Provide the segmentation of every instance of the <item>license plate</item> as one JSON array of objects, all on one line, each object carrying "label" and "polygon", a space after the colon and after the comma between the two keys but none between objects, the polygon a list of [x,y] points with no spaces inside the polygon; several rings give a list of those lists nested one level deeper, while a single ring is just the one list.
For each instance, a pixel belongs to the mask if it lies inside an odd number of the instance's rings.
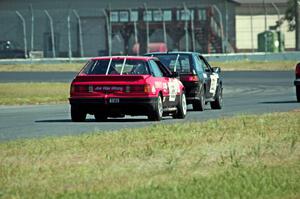
[{"label": "license plate", "polygon": [[119,101],[119,98],[110,98],[109,101],[109,103],[119,103],[120,99]]}]

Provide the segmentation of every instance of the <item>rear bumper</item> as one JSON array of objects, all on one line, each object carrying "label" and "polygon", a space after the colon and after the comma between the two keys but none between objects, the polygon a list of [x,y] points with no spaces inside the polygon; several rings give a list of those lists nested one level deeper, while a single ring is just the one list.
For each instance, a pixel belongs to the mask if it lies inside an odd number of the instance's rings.
[{"label": "rear bumper", "polygon": [[200,82],[195,83],[197,82],[183,82],[183,83],[185,87],[185,91],[186,95],[187,104],[191,104],[195,101],[200,100],[199,95],[201,86],[200,88],[199,83]]},{"label": "rear bumper", "polygon": [[109,116],[116,116],[124,114],[129,115],[147,115],[154,109],[157,99],[158,98],[117,98],[119,99],[118,103],[110,103],[109,99],[101,98],[69,98],[69,101],[71,105],[90,114],[94,114],[100,112],[105,113]]},{"label": "rear bumper", "polygon": [[294,82],[295,87],[296,86],[300,86],[300,79],[296,79]]}]

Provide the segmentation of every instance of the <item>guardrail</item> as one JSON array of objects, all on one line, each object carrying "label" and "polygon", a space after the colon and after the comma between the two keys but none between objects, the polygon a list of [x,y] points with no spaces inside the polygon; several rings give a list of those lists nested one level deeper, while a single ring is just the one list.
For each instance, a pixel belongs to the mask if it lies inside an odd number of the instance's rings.
[{"label": "guardrail", "polygon": [[246,61],[244,60],[251,61],[289,61],[287,60],[294,61],[300,61],[300,51],[295,51],[291,52],[271,53],[266,53],[262,52],[258,53],[242,53],[222,54],[213,54],[203,55],[210,61],[224,62],[241,61]]},{"label": "guardrail", "polygon": [[[205,57],[210,61],[222,62],[247,61],[289,61],[287,60],[296,61],[300,61],[300,51],[295,51],[297,52],[293,52],[271,53],[245,53],[223,54],[204,54]],[[3,64],[15,64],[13,65],[20,64],[47,64],[70,63],[84,63],[89,59],[91,59],[89,57],[85,57],[83,58],[70,58],[72,59],[66,58],[43,58],[29,59],[31,58],[25,59],[1,59],[0,61],[0,65]]]}]

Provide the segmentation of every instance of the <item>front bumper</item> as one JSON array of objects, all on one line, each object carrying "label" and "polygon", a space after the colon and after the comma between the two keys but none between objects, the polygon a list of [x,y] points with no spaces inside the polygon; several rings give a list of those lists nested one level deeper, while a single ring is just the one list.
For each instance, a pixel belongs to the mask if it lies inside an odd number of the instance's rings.
[{"label": "front bumper", "polygon": [[296,86],[300,86],[300,79],[296,79],[294,82],[295,87]]},{"label": "front bumper", "polygon": [[127,115],[147,115],[151,112],[152,112],[154,108],[157,101],[157,98],[117,98],[118,102],[111,103],[109,98],[69,98],[69,101],[71,105],[81,110],[87,112],[85,113],[93,114],[101,112],[105,112],[108,116]]}]

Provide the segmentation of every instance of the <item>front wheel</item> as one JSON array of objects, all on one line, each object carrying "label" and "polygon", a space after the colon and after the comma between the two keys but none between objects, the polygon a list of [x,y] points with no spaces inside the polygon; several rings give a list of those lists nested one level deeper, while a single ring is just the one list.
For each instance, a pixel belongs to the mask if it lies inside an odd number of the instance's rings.
[{"label": "front wheel", "polygon": [[180,98],[179,102],[177,106],[177,112],[173,115],[173,119],[174,118],[182,119],[185,118],[187,111],[186,97],[184,93],[180,96]]},{"label": "front wheel", "polygon": [[297,101],[300,102],[300,86],[296,86],[296,93]]},{"label": "front wheel", "polygon": [[86,118],[87,113],[83,111],[79,108],[77,107],[71,106],[71,118],[73,122],[84,122]]},{"label": "front wheel", "polygon": [[210,103],[212,109],[222,109],[223,103],[223,88],[219,86],[217,92],[216,91],[215,101],[211,102]]},{"label": "front wheel", "polygon": [[163,108],[162,97],[160,96],[159,95],[154,106],[154,108],[150,114],[148,115],[148,119],[152,121],[160,121],[162,119],[163,113]]}]

